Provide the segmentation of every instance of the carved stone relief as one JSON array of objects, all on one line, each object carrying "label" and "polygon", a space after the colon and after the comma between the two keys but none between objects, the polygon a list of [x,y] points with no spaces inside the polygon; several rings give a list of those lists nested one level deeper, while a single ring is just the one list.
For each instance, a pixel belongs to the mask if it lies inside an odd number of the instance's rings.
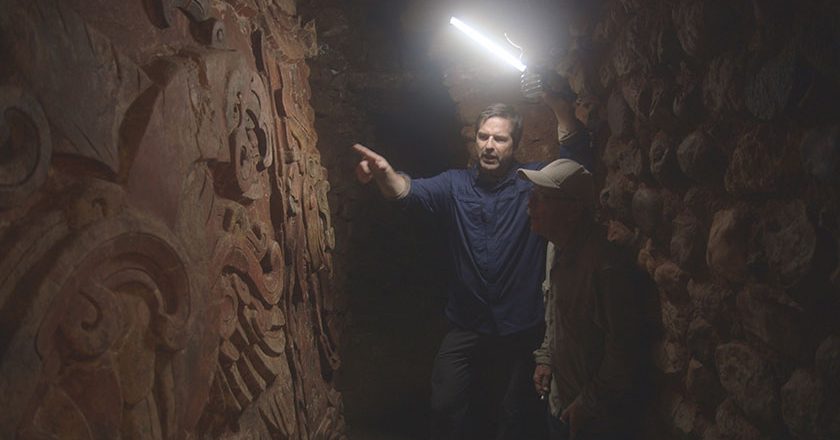
[{"label": "carved stone relief", "polygon": [[240,195],[248,199],[253,200],[265,197],[269,191],[268,169],[273,163],[274,157],[272,133],[267,124],[271,121],[270,104],[260,76],[255,72],[249,74],[242,71],[234,71],[228,82],[226,102],[227,125],[230,131],[229,139],[230,145],[230,160]]},{"label": "carved stone relief", "polygon": [[289,337],[286,322],[285,299],[283,295],[285,264],[280,246],[271,236],[267,226],[258,222],[251,224],[244,212],[233,209],[226,210],[224,217],[224,228],[230,235],[220,241],[216,251],[218,274],[212,295],[220,300],[219,313],[219,354],[213,386],[214,399],[205,416],[207,420],[217,420],[214,430],[225,429],[224,423],[233,415],[237,416],[250,407],[257,407],[269,434],[286,438],[295,438],[298,424],[294,401],[293,378],[289,364],[292,355],[289,351]]},{"label": "carved stone relief", "polygon": [[205,301],[196,301],[201,295],[200,264],[189,267],[185,253],[172,233],[160,223],[128,207],[124,192],[119,186],[95,180],[85,180],[74,186],[51,207],[39,206],[41,220],[29,226],[18,225],[18,232],[5,241],[11,251],[0,266],[2,281],[0,311],[4,316],[3,349],[0,365],[3,375],[2,390],[13,405],[5,410],[0,426],[3,437],[40,438],[46,437],[75,438],[172,438],[193,431],[198,414],[194,410],[195,402],[206,402],[207,389],[198,385],[208,381],[212,370],[201,365],[214,348],[200,344],[202,323],[192,316],[206,314]]},{"label": "carved stone relief", "polygon": [[301,24],[292,6],[272,11],[267,3],[164,0],[141,1],[147,15],[119,14],[124,5],[102,2],[98,7],[74,2],[1,0],[0,34],[22,35],[8,55],[8,75],[0,78],[0,150],[11,154],[0,163],[0,389],[6,400],[0,407],[0,438],[184,438],[210,436],[265,438],[345,438],[341,398],[331,381],[338,364],[331,251],[335,247],[327,200],[329,185],[315,145],[314,114],[309,103],[308,68],[303,59],[314,45],[314,26]]},{"label": "carved stone relief", "polygon": [[60,130],[52,136],[55,152],[95,161],[103,165],[112,172],[117,172],[119,167],[119,116],[124,113],[128,105],[149,84],[146,76],[136,63],[124,56],[107,37],[90,26],[67,3],[44,0],[25,2],[6,0],[3,7],[4,13],[0,23],[7,33],[20,36],[10,55],[19,75],[32,85],[33,92],[41,102],[52,126]]},{"label": "carved stone relief", "polygon": [[[170,240],[128,218],[103,221],[80,236],[80,245],[60,256],[39,294],[54,298],[37,332],[36,348],[43,366],[37,390],[30,403],[19,433],[25,437],[38,435],[84,438],[172,438],[192,428],[177,408],[186,406],[184,401],[201,397],[184,392],[190,381],[181,380],[185,372],[184,357],[190,329],[188,325],[193,287],[181,257]],[[199,369],[191,369],[191,374],[202,375]]]}]

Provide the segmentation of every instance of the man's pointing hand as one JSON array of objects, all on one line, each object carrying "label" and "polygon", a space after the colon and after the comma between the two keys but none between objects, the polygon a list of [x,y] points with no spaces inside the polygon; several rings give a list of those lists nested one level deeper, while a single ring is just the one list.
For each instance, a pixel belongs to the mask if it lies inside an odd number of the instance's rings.
[{"label": "man's pointing hand", "polygon": [[385,175],[391,167],[387,160],[361,144],[354,144],[353,149],[363,157],[356,167],[357,179],[362,183],[368,183],[375,177]]},{"label": "man's pointing hand", "polygon": [[353,149],[361,155],[361,159],[355,169],[357,178],[361,183],[366,184],[372,180],[376,180],[382,194],[388,199],[394,199],[403,197],[408,191],[408,182],[406,178],[394,171],[389,163],[385,158],[366,147],[360,144],[354,144]]}]

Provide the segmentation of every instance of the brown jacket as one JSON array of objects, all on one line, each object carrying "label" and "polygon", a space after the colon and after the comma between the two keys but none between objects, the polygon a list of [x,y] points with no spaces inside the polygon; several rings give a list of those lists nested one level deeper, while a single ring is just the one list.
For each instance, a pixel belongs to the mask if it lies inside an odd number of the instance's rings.
[{"label": "brown jacket", "polygon": [[549,249],[549,260],[554,253],[553,261],[547,263],[546,308],[546,333],[541,347],[534,353],[537,364],[549,364],[552,368],[551,392],[549,397],[552,414],[558,415],[578,397],[590,421],[583,430],[593,432],[608,432],[624,429],[629,420],[635,385],[640,372],[641,347],[641,299],[634,297],[637,290],[631,274],[632,266],[622,260],[619,251],[606,241],[603,230],[595,224],[587,227],[584,233],[576,234],[564,249],[555,250]]}]

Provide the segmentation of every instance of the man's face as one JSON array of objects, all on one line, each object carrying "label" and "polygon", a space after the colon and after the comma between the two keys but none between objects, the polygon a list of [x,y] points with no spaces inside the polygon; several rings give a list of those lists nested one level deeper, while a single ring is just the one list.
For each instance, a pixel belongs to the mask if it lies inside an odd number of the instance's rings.
[{"label": "man's face", "polygon": [[578,200],[569,197],[558,190],[535,186],[530,195],[528,207],[528,212],[531,218],[531,228],[534,233],[552,241],[564,240],[573,232],[584,211],[583,203]]},{"label": "man's face", "polygon": [[484,121],[479,128],[476,135],[476,140],[477,152],[479,163],[479,169],[482,174],[498,177],[505,174],[509,169],[513,160],[513,140],[512,136],[513,124],[510,120],[499,117],[491,117]]}]

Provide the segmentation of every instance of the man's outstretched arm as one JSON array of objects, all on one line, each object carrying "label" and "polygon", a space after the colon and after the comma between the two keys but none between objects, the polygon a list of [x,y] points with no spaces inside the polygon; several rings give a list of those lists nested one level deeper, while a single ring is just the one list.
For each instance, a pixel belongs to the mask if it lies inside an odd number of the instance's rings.
[{"label": "man's outstretched arm", "polygon": [[354,144],[353,149],[361,155],[361,159],[356,168],[357,179],[362,183],[367,183],[374,179],[381,193],[385,198],[390,200],[403,198],[408,194],[410,187],[410,181],[406,176],[396,172],[385,158],[360,144]]}]

